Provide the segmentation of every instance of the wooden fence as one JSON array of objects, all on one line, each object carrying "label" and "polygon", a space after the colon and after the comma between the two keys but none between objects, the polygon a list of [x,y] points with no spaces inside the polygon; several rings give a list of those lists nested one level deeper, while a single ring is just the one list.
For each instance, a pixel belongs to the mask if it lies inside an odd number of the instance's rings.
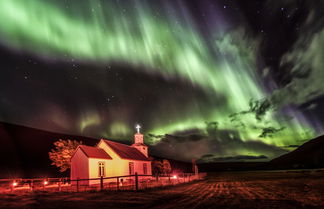
[{"label": "wooden fence", "polygon": [[17,192],[49,191],[64,192],[98,191],[107,190],[136,190],[134,191],[142,190],[150,188],[167,186],[172,185],[189,182],[196,180],[203,179],[206,175],[206,173],[201,173],[197,174],[191,173],[186,173],[174,175],[161,175],[157,176],[145,175],[138,175],[136,172],[135,175],[130,175],[109,177],[105,177],[86,179],[76,179],[72,180],[68,177],[62,178],[46,178],[24,179],[0,179],[0,193]]}]

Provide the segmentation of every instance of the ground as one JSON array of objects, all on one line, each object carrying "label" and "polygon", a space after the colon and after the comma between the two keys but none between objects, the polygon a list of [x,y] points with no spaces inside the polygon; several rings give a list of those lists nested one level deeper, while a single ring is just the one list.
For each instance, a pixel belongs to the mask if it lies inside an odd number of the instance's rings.
[{"label": "ground", "polygon": [[233,208],[237,209],[244,208],[250,209],[257,208],[324,208],[324,171],[291,171],[269,172],[260,171],[258,172],[237,172],[215,173],[209,174],[205,180],[198,181],[180,185],[146,190],[137,192],[133,191],[126,191],[82,192],[78,193],[66,192],[45,192],[6,194],[1,194],[0,199],[0,208],[5,208],[9,209],[18,208],[33,208],[37,209],[58,208],[72,209],[83,208],[170,208]]}]

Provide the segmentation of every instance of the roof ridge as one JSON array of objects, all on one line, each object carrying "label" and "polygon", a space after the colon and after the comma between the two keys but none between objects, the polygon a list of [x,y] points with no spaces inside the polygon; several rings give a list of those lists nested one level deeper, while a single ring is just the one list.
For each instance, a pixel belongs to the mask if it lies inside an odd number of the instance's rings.
[{"label": "roof ridge", "polygon": [[[127,146],[127,147],[134,148],[134,147],[131,146],[131,145],[123,144],[123,143],[115,142],[116,141],[108,140],[108,139],[103,139],[104,140],[112,143],[116,143],[124,146]],[[136,149],[136,148],[135,148]]]},{"label": "roof ridge", "polygon": [[105,150],[97,146],[93,146],[85,145],[82,144],[78,146],[83,147],[85,147],[97,149],[103,150]]},{"label": "roof ridge", "polygon": [[136,160],[149,161],[149,158],[136,148],[135,147],[120,143],[105,139],[101,139],[118,155],[118,156],[124,159],[132,159]]},{"label": "roof ridge", "polygon": [[[86,145],[78,145],[78,147],[87,157],[92,158],[97,158],[112,159],[110,155],[103,149],[99,147],[90,146]],[[77,148],[71,157],[72,160],[73,155],[74,157],[75,152],[76,154]]]}]

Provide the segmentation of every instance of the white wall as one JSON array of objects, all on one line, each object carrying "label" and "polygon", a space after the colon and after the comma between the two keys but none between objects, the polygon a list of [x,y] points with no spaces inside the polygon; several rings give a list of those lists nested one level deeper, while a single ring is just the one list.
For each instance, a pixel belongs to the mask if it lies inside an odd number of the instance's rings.
[{"label": "white wall", "polygon": [[[99,173],[99,162],[104,162],[105,168],[105,176],[103,177],[109,177],[109,170],[111,169],[112,165],[112,160],[107,159],[89,158],[89,178],[100,178]],[[100,182],[100,180],[92,180],[91,179],[90,184],[99,184]]]},{"label": "white wall", "polygon": [[[70,176],[71,180],[82,179],[88,179],[89,177],[89,162],[88,158],[80,148],[78,148],[74,154],[71,160],[71,169]],[[82,185],[87,185],[88,183],[88,181],[80,181],[79,184]],[[75,184],[77,183],[72,181],[72,182],[70,183]]]}]

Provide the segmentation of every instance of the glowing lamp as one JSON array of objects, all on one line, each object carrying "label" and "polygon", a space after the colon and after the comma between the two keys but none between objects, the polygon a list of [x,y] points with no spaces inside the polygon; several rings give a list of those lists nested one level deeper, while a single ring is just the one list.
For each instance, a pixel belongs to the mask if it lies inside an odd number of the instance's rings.
[{"label": "glowing lamp", "polygon": [[18,185],[18,183],[17,182],[13,182],[12,185],[14,187]]},{"label": "glowing lamp", "polygon": [[48,181],[44,181],[43,184],[46,185],[48,184]]},{"label": "glowing lamp", "polygon": [[173,175],[173,179],[177,179],[177,175]]}]

